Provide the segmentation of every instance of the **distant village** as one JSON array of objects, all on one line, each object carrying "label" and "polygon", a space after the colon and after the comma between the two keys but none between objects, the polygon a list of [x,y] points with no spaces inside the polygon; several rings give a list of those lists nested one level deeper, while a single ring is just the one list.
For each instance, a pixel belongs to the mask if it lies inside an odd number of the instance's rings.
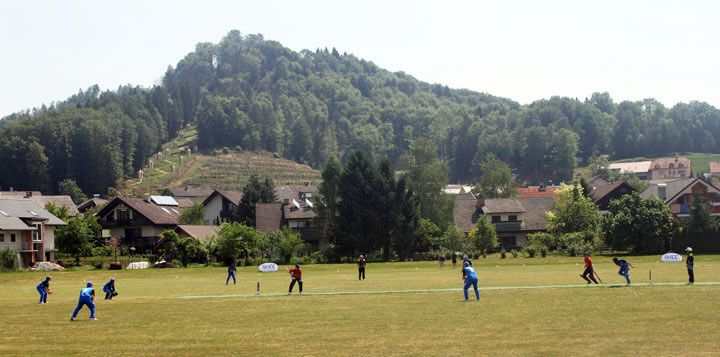
[{"label": "distant village", "polygon": [[[26,268],[36,263],[55,260],[54,227],[67,224],[44,208],[48,203],[67,208],[69,218],[88,211],[95,213],[103,230],[103,239],[118,238],[123,246],[130,247],[139,254],[150,254],[154,252],[160,234],[165,230],[175,230],[180,237],[193,237],[204,242],[214,238],[222,223],[231,221],[244,193],[237,191],[214,190],[210,188],[185,185],[168,189],[169,196],[145,195],[141,197],[117,197],[107,200],[96,195],[76,206],[69,196],[47,196],[40,192],[0,191],[0,250],[8,247],[17,252],[19,264]],[[524,248],[529,234],[547,231],[546,213],[552,211],[556,197],[554,193],[560,186],[549,184],[518,188],[517,198],[483,198],[471,193],[472,186],[453,184],[446,186],[445,193],[457,196],[453,223],[467,235],[473,228],[479,216],[485,216],[495,227],[500,247],[507,250]],[[710,171],[692,178],[692,161],[684,157],[677,156],[651,161],[616,163],[610,165],[608,170],[634,176],[649,183],[649,187],[639,194],[645,197],[656,197],[663,200],[675,217],[689,216],[689,206],[693,192],[704,191],[712,216],[720,216],[720,190],[710,182],[713,177],[720,177],[720,162],[710,162]],[[300,185],[275,185],[276,203],[258,203],[256,207],[256,229],[263,233],[288,227],[298,232],[313,251],[327,249],[329,241],[314,231],[311,222],[316,215],[312,203],[318,186],[307,183]],[[636,191],[628,182],[611,182],[609,177],[595,176],[585,180],[592,186],[591,196],[602,214],[613,200]],[[204,225],[180,225],[178,219],[182,210],[200,202],[205,210]]]}]

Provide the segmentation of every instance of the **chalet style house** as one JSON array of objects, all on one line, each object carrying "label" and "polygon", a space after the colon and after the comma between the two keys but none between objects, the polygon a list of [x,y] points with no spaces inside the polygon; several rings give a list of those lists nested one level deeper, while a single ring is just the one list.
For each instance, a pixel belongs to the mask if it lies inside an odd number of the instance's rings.
[{"label": "chalet style house", "polygon": [[134,247],[137,253],[149,254],[154,252],[158,237],[165,229],[175,229],[178,224],[178,219],[181,213],[181,207],[174,198],[167,196],[151,196],[147,195],[143,198],[119,197],[114,199],[96,214],[103,229],[110,231],[110,237],[120,238],[121,246]]},{"label": "chalet style house", "polygon": [[275,230],[279,230],[286,226],[299,233],[301,238],[310,245],[311,250],[323,250],[327,248],[329,244],[328,239],[321,239],[312,227],[312,219],[317,215],[313,209],[312,194],[317,191],[317,186],[307,184],[305,185],[291,185],[277,186],[275,189],[276,194],[279,193],[278,197],[282,199],[282,203],[269,203],[265,204],[259,203],[256,207],[256,226],[258,231],[265,232]]},{"label": "chalet style house", "polygon": [[690,177],[691,172],[692,162],[688,158],[676,156],[673,158],[663,158],[653,161],[651,165],[651,180],[674,179],[680,179]]},{"label": "chalet style house", "polygon": [[66,225],[63,221],[51,214],[38,204],[28,199],[0,198],[0,251],[9,248],[17,252],[19,267],[29,267],[38,262],[50,261],[55,260],[54,227]]},{"label": "chalet style house", "polygon": [[595,187],[591,193],[591,196],[600,211],[607,211],[609,206],[610,202],[632,192],[638,192],[626,182],[619,182],[621,183],[610,184],[598,187]]},{"label": "chalet style house", "polygon": [[720,216],[720,190],[716,187],[700,178],[688,178],[688,179],[672,181],[664,183],[653,184],[640,194],[644,197],[656,197],[662,200],[669,206],[673,216],[680,217],[688,217],[690,214],[690,207],[692,203],[692,196],[697,191],[702,191],[705,195],[707,203],[713,216]]},{"label": "chalet style house", "polygon": [[547,231],[547,224],[546,213],[551,211],[555,198],[551,196],[516,198],[507,198],[485,199],[481,197],[475,197],[471,194],[458,196],[454,217],[456,225],[467,234],[474,228],[478,218],[483,214],[495,227],[501,249],[520,249],[527,245],[527,235],[534,233]]},{"label": "chalet style house", "polygon": [[243,194],[241,191],[220,191],[216,190],[211,193],[202,203],[205,208],[204,224],[209,225],[220,225],[226,222],[232,222],[234,213],[237,209]]}]

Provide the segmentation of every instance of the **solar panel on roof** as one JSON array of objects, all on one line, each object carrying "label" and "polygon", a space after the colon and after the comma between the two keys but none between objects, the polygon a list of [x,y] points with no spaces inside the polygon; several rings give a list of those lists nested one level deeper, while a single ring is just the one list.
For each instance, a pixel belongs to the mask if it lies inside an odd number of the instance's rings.
[{"label": "solar panel on roof", "polygon": [[170,214],[170,213],[165,207],[161,207],[163,211],[164,210],[166,213]]},{"label": "solar panel on roof", "polygon": [[151,196],[151,200],[157,204],[157,205],[174,206],[179,206],[179,204],[173,197],[167,196]]},{"label": "solar panel on roof", "polygon": [[313,206],[312,202],[310,201],[306,198],[305,201],[306,205],[312,208]]},{"label": "solar panel on roof", "polygon": [[9,215],[5,212],[1,210],[0,209],[0,214],[5,215],[3,216],[9,217]]}]

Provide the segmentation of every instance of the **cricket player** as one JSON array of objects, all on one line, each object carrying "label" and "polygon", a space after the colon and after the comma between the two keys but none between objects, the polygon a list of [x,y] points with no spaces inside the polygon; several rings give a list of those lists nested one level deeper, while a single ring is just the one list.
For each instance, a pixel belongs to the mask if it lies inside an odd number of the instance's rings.
[{"label": "cricket player", "polygon": [[95,293],[92,282],[87,282],[87,287],[81,290],[81,291],[77,307],[75,309],[71,317],[71,321],[74,321],[83,305],[87,305],[91,312],[90,320],[97,320],[95,317],[95,306],[94,301]]},{"label": "cricket player", "polygon": [[229,280],[232,276],[232,278],[235,286],[236,284],[236,268],[233,263],[228,268],[228,275],[226,281],[226,286],[228,285],[229,281]]},{"label": "cricket player", "polygon": [[295,268],[288,270],[292,279],[291,283],[290,283],[288,295],[291,295],[291,293],[296,282],[298,283],[299,289],[299,294],[302,295],[303,291],[302,272],[298,263],[297,265],[296,263]]},{"label": "cricket player", "polygon": [[471,266],[469,261],[465,261],[463,264],[464,266],[463,270],[465,271],[463,278],[465,282],[464,287],[464,291],[465,301],[469,301],[468,290],[471,285],[472,285],[474,289],[477,300],[479,300],[478,279],[475,271],[473,267]]},{"label": "cricket player", "polygon": [[366,260],[364,256],[360,255],[357,263],[358,267],[358,271],[359,275],[358,276],[359,280],[365,280],[365,276]]},{"label": "cricket player", "polygon": [[628,262],[622,259],[618,259],[617,257],[613,257],[613,261],[616,265],[620,266],[620,271],[619,269],[618,274],[625,277],[627,282],[626,286],[627,285],[630,285],[631,282],[629,278],[629,267],[633,267],[634,269],[634,266]]},{"label": "cricket player", "polygon": [[694,257],[693,250],[691,247],[687,247],[685,251],[689,254],[686,260],[686,265],[689,278],[689,283],[687,284],[693,285],[694,283]]},{"label": "cricket player", "polygon": [[115,289],[115,278],[111,278],[103,287],[103,291],[106,293],[105,298],[105,300],[111,300],[114,295]]},{"label": "cricket player", "polygon": [[40,295],[40,299],[39,304],[46,304],[47,302],[47,296],[48,294],[52,294],[52,292],[49,287],[49,283],[52,278],[52,277],[48,275],[45,279],[37,285],[37,289]]},{"label": "cricket player", "polygon": [[[587,284],[591,284],[591,279],[595,284],[599,284],[596,280],[593,275],[594,269],[594,267],[588,253],[584,253],[585,270],[584,270],[583,274],[580,275],[583,279],[587,281]],[[588,276],[589,274],[589,278],[588,280]]]},{"label": "cricket player", "polygon": [[470,260],[469,259],[467,255],[464,255],[463,258],[463,267],[462,271],[463,279],[465,278],[466,274],[465,268],[464,270],[465,265],[470,265],[468,266],[472,267],[472,261]]}]

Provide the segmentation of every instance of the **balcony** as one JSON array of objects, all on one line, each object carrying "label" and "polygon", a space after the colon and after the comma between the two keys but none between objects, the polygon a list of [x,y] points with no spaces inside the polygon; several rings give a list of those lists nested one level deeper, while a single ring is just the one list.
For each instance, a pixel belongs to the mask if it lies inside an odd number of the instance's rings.
[{"label": "balcony", "polygon": [[516,232],[521,230],[522,222],[523,221],[504,221],[502,222],[496,222],[492,223],[495,225],[496,232]]},{"label": "balcony", "polygon": [[129,220],[100,220],[98,223],[105,229],[109,228],[122,227],[127,227],[147,225],[152,224],[145,219],[131,219]]}]

